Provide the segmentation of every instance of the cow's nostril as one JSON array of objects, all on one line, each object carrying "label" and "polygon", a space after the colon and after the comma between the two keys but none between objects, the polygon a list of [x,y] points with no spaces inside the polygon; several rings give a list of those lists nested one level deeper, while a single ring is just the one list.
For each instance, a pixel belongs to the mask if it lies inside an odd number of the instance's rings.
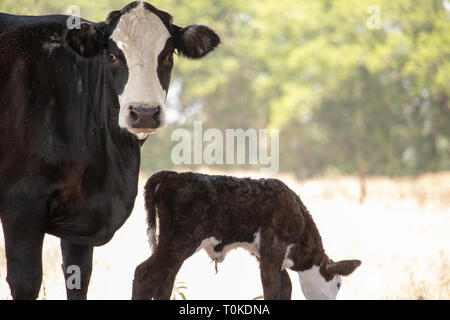
[{"label": "cow's nostril", "polygon": [[133,122],[137,122],[139,120],[139,116],[137,112],[135,111],[133,106],[130,106],[129,109],[129,117]]},{"label": "cow's nostril", "polygon": [[128,118],[129,123],[132,128],[158,128],[161,124],[162,110],[161,106],[151,107],[147,105],[130,105],[128,108]]}]

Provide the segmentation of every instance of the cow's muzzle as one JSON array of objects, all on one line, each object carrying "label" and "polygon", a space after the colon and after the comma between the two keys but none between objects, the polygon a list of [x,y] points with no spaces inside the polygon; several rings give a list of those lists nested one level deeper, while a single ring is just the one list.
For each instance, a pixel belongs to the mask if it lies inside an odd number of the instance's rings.
[{"label": "cow's muzzle", "polygon": [[152,107],[145,105],[132,105],[128,107],[129,114],[128,112],[128,122],[131,128],[136,129],[155,129],[160,127],[162,122],[162,110],[161,106],[156,106]]}]

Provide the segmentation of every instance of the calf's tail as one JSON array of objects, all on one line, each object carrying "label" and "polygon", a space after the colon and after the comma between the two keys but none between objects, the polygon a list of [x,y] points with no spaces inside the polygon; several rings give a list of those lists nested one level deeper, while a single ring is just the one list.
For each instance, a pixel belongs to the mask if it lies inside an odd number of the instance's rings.
[{"label": "calf's tail", "polygon": [[161,171],[152,175],[148,180],[145,186],[144,191],[145,206],[147,213],[147,221],[148,227],[147,232],[150,246],[153,251],[155,250],[157,245],[156,224],[157,213],[156,206],[156,200],[155,195],[159,187],[168,179],[178,174],[177,172],[171,171]]}]

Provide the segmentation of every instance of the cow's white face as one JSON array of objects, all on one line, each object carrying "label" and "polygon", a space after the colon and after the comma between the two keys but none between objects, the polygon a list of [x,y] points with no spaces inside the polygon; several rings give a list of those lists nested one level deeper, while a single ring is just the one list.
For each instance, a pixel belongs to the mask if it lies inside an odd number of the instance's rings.
[{"label": "cow's white face", "polygon": [[[163,87],[162,79],[158,76],[158,65],[167,62],[158,60],[171,36],[165,24],[156,14],[146,9],[142,3],[121,16],[111,38],[123,52],[128,69],[128,80],[122,92],[119,96],[120,107],[119,120],[119,126],[135,134],[141,139],[147,138],[148,134],[165,125],[164,109],[167,93],[167,87]],[[164,59],[170,59],[174,49],[173,46],[167,50],[167,55]]]},{"label": "cow's white face", "polygon": [[110,53],[112,70],[123,62],[128,72],[128,77],[123,88],[118,94],[120,106],[119,119],[119,126],[134,134],[140,139],[144,139],[159,128],[165,126],[165,105],[173,64],[173,54],[175,50],[182,56],[194,59],[202,58],[216,47],[220,43],[220,39],[210,28],[199,25],[193,25],[183,28],[173,25],[171,15],[144,2],[133,2],[120,11],[112,12],[105,23],[99,25],[114,43],[121,52],[122,59],[118,59],[114,54]]}]

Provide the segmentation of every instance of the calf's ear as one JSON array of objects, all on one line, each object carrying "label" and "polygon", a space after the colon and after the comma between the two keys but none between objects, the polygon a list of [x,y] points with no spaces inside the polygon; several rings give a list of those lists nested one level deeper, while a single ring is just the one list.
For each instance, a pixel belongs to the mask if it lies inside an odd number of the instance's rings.
[{"label": "calf's ear", "polygon": [[187,27],[182,28],[172,25],[175,34],[174,38],[175,42],[175,47],[178,51],[180,55],[190,58],[194,59],[198,59],[203,57],[213,50],[218,46],[220,42],[220,38],[213,30],[208,27],[201,25],[191,25]]},{"label": "calf's ear", "polygon": [[331,277],[337,274],[344,276],[351,274],[355,269],[361,265],[361,261],[359,260],[341,260],[343,261],[336,262],[332,262],[328,263],[325,267],[325,272]]},{"label": "calf's ear", "polygon": [[79,28],[70,29],[66,36],[66,40],[69,46],[73,49],[80,55],[84,57],[91,57],[95,56],[104,49],[103,33],[102,30],[97,27],[96,25],[87,23],[83,23],[79,25]]}]

